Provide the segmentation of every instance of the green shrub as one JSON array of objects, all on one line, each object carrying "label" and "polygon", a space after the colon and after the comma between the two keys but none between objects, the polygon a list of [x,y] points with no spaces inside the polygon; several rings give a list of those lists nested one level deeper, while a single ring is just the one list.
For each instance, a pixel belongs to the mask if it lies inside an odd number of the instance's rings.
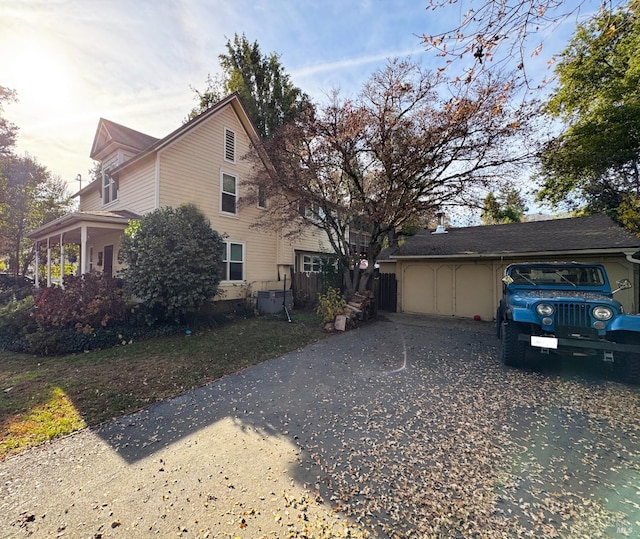
[{"label": "green shrub", "polygon": [[145,312],[148,323],[159,321],[184,322],[212,297],[218,293],[218,286],[223,276],[223,264],[224,242],[220,235],[210,227],[210,222],[193,206],[182,206],[176,209],[170,208],[158,209],[146,215],[139,221],[131,224],[123,236],[119,258],[127,265],[121,274],[132,294],[141,299],[145,306]]},{"label": "green shrub", "polygon": [[342,313],[346,305],[346,301],[341,295],[339,290],[334,288],[329,288],[325,294],[318,295],[318,305],[315,312],[322,318],[323,323],[333,322],[338,314]]},{"label": "green shrub", "polygon": [[154,326],[129,324],[124,326],[99,327],[90,331],[78,331],[74,329],[64,328],[53,330],[38,328],[24,337],[24,342],[27,346],[19,350],[12,350],[43,356],[50,356],[84,352],[94,350],[110,348],[146,339],[179,334],[183,334],[189,329],[185,326],[173,324],[167,324]]},{"label": "green shrub", "polygon": [[0,349],[18,352],[29,352],[29,345],[26,336],[37,329],[36,324],[32,316],[32,312],[34,301],[31,295],[21,299],[14,299],[4,304],[0,305]]}]

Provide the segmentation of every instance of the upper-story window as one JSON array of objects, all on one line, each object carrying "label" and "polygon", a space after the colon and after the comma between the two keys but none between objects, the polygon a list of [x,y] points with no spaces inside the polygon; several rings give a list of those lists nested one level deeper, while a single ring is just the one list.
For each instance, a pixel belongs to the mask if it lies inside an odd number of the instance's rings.
[{"label": "upper-story window", "polygon": [[116,180],[109,173],[109,169],[103,169],[102,174],[102,202],[104,206],[118,199],[118,190]]},{"label": "upper-story window", "polygon": [[304,217],[310,220],[315,221],[322,221],[326,215],[323,208],[317,203],[313,202],[314,203],[305,204],[301,203],[299,206],[299,213]]},{"label": "upper-story window", "polygon": [[366,232],[355,230],[349,230],[349,241],[352,252],[360,254],[362,256],[367,256],[371,235]]},{"label": "upper-story window", "polygon": [[237,177],[222,171],[221,176],[221,212],[235,215],[237,212],[237,192],[238,182]]},{"label": "upper-story window", "polygon": [[257,190],[257,205],[259,208],[266,209],[267,207],[267,198],[266,187],[262,185],[258,185]]},{"label": "upper-story window", "polygon": [[236,159],[236,136],[235,132],[225,127],[224,134],[224,157],[225,161],[235,163]]}]

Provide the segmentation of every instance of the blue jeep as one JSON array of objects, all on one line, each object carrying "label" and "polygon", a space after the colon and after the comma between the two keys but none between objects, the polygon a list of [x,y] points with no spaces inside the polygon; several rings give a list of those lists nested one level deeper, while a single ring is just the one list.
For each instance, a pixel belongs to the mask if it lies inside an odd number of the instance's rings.
[{"label": "blue jeep", "polygon": [[597,264],[573,263],[518,263],[507,266],[503,280],[503,297],[500,301],[496,316],[498,336],[501,340],[500,352],[503,363],[510,366],[522,366],[525,362],[527,350],[535,350],[547,354],[568,354],[576,356],[598,356],[606,362],[611,362],[618,373],[626,382],[640,383],[640,315],[625,314],[622,305],[612,297],[619,290],[632,288],[628,278],[617,282],[617,290],[612,290],[604,266]]}]

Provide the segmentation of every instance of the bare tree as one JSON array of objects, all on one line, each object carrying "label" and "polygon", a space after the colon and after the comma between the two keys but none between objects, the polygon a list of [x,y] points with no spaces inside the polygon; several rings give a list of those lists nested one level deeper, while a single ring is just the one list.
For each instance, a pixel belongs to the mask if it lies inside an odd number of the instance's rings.
[{"label": "bare tree", "polygon": [[[465,76],[460,78],[462,82],[470,82],[477,74],[490,69],[509,70],[515,80],[530,85],[527,66],[531,59],[542,51],[546,35],[565,20],[573,18],[577,21],[584,8],[585,0],[481,0],[430,0],[427,9],[440,16],[445,10],[449,16],[456,7],[460,16],[459,22],[447,30],[437,34],[424,34],[422,38],[425,45],[439,53],[448,66],[459,60],[465,60]],[[602,9],[613,11],[613,0],[601,0]]]},{"label": "bare tree", "polygon": [[478,82],[462,97],[450,96],[447,82],[441,74],[433,74],[408,61],[394,60],[373,75],[356,100],[341,99],[337,91],[332,94],[330,103],[317,111],[311,105],[291,123],[287,124],[253,153],[250,158],[268,163],[268,167],[254,167],[255,175],[249,179],[250,195],[244,198],[244,203],[256,202],[264,193],[278,193],[269,198],[269,209],[256,225],[284,231],[294,236],[310,225],[324,231],[347,269],[358,268],[362,253],[349,236],[356,231],[367,238],[366,257],[368,264],[362,275],[345,271],[345,282],[350,293],[365,289],[376,260],[387,240],[417,217],[431,215],[448,205],[478,204],[481,189],[505,177],[528,157],[512,140],[526,133],[530,113],[522,108],[512,110],[508,105],[512,84],[490,77]]}]

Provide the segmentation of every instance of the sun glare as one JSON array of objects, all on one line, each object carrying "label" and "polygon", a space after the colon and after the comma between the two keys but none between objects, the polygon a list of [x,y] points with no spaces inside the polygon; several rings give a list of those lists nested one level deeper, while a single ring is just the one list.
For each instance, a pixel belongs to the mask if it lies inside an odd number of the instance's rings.
[{"label": "sun glare", "polygon": [[71,97],[73,80],[72,71],[69,63],[64,56],[53,46],[46,42],[23,39],[12,42],[2,53],[6,54],[3,69],[3,85],[16,90],[20,101],[32,103],[36,106],[48,109],[55,108],[64,109],[71,105]]}]

